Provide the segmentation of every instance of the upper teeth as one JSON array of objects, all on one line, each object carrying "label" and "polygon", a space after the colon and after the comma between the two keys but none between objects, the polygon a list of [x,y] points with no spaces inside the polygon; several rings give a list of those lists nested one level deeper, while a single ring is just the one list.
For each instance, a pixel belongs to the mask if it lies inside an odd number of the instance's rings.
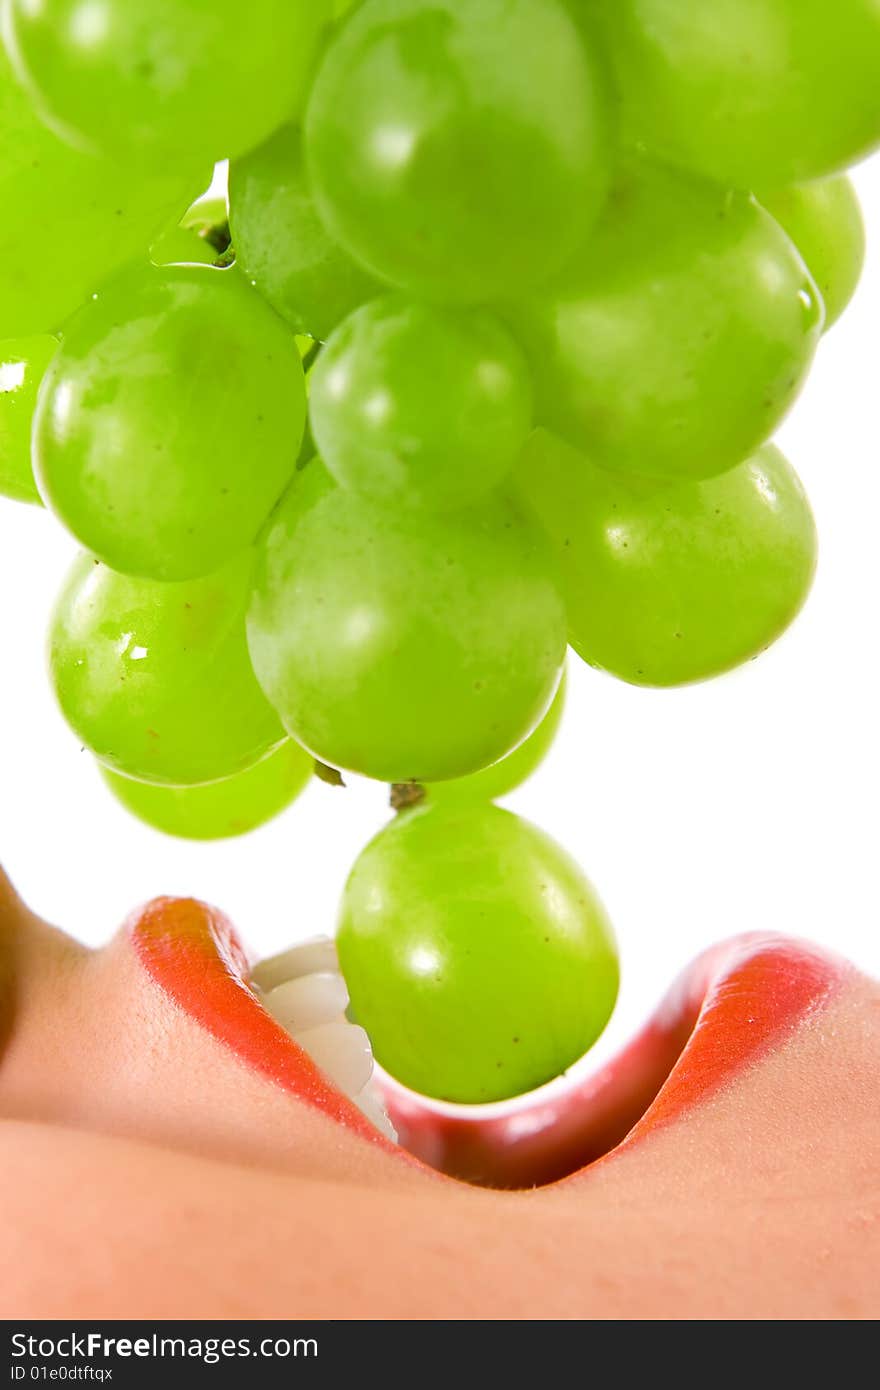
[{"label": "upper teeth", "polygon": [[331,1077],[342,1090],[355,1099],[369,1082],[373,1071],[373,1059],[369,1039],[363,1029],[343,1019],[293,1033],[295,1040],[306,1049],[320,1068]]},{"label": "upper teeth", "polygon": [[251,980],[262,992],[267,992],[287,981],[318,972],[328,972],[339,973],[339,965],[335,942],[329,937],[317,937],[259,962],[252,970]]},{"label": "upper teeth", "polygon": [[324,1024],[330,1024],[332,1020],[344,1015],[349,1002],[348,990],[340,973],[322,971],[292,979],[268,991],[264,997],[265,1006],[282,1025],[294,1033]]},{"label": "upper teeth", "polygon": [[341,974],[334,942],[322,936],[260,962],[252,971],[251,984],[260,995],[264,1006],[337,1086],[345,1092],[380,1131],[395,1142],[397,1137],[383,1106],[369,1086],[373,1065],[371,1046],[366,1031],[346,1019],[345,1013],[349,1000],[348,990]]}]

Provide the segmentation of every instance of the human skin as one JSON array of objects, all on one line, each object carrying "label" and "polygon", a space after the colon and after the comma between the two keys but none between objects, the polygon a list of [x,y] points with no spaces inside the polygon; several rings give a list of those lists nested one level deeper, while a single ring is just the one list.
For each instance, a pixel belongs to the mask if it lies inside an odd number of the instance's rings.
[{"label": "human skin", "polygon": [[[413,1144],[451,1167],[478,1160],[483,1181],[542,1181],[554,1166],[571,1175],[529,1191],[500,1191],[443,1176],[379,1137],[242,986],[245,956],[223,917],[197,903],[162,900],[135,916],[105,949],[92,952],[31,915],[0,875],[0,1156],[0,1285],[7,1318],[114,1318],[874,1318],[880,1311],[875,1275],[880,1252],[880,988],[844,964],[781,938],[751,938],[709,954],[614,1071],[592,1085],[577,1086],[540,1127],[537,1100],[529,1110],[540,1136],[511,1159],[512,1136],[483,1120],[467,1141],[428,1106],[395,1095],[391,1105]],[[633,1129],[629,1109],[648,1108]]]}]

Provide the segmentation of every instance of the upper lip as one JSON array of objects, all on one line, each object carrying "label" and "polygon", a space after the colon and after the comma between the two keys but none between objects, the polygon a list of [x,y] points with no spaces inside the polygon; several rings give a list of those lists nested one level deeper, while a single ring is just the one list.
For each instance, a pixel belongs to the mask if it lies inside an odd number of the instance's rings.
[{"label": "upper lip", "polygon": [[266,1011],[248,986],[249,962],[231,922],[217,910],[193,899],[157,898],[131,916],[125,926],[136,955],[149,976],[173,1001],[217,1040],[253,1069],[298,1099],[312,1105],[370,1142],[397,1152],[341,1090],[329,1082],[304,1049]]},{"label": "upper lip", "polygon": [[403,1147],[397,1149],[374,1129],[348,1097],[328,1081],[306,1053],[265,1010],[248,987],[248,960],[231,924],[221,913],[191,899],[157,899],[131,917],[126,925],[136,955],[151,978],[173,1001],[251,1068],[400,1160],[412,1163],[410,1155],[452,1176],[495,1186],[522,1187],[553,1182],[634,1145],[657,1127],[674,1123],[782,1041],[803,1018],[826,1001],[850,970],[844,963],[806,943],[779,935],[740,936],[707,951],[681,976],[642,1032],[611,1062],[587,1079],[541,1089],[514,1106],[449,1107],[412,1094],[386,1077],[381,1084],[385,1101]]}]

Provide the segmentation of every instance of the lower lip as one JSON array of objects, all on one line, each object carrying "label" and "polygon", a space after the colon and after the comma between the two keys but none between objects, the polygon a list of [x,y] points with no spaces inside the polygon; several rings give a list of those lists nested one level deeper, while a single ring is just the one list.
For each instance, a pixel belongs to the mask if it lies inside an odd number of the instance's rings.
[{"label": "lower lip", "polygon": [[515,1188],[551,1183],[642,1142],[648,1135],[690,1113],[783,1042],[801,1020],[828,1001],[848,972],[848,967],[802,942],[758,935],[738,938],[707,951],[679,980],[648,1025],[620,1055],[597,1074],[566,1088],[554,1085],[532,1094],[512,1108],[441,1106],[413,1093],[386,1077],[379,1088],[402,1145],[426,1162],[468,1182]]}]

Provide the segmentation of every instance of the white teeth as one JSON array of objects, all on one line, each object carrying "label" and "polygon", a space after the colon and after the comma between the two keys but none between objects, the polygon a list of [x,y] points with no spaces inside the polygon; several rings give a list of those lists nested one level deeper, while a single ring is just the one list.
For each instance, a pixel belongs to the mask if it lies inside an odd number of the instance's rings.
[{"label": "white teeth", "polygon": [[368,1037],[363,1029],[342,1019],[293,1033],[294,1039],[307,1051],[318,1066],[344,1091],[351,1097],[355,1097],[369,1081],[373,1066],[372,1051]]},{"label": "white teeth", "polygon": [[265,993],[291,980],[314,973],[323,972],[339,973],[339,965],[335,942],[327,937],[317,937],[260,962],[251,972],[251,982]]},{"label": "white teeth", "polygon": [[362,1112],[380,1132],[394,1143],[397,1143],[398,1135],[392,1124],[383,1104],[368,1085],[357,1095],[353,1097],[355,1103]]},{"label": "white teeth", "polygon": [[349,1002],[348,988],[340,972],[335,942],[328,937],[318,937],[260,962],[252,971],[250,982],[268,1012],[309,1054],[321,1070],[343,1091],[382,1134],[395,1143],[397,1136],[382,1103],[369,1087],[373,1066],[372,1050],[367,1033],[344,1016]]},{"label": "white teeth", "polygon": [[274,1018],[292,1034],[328,1023],[343,1016],[349,1001],[348,989],[341,975],[330,971],[321,971],[294,978],[270,990],[263,998],[264,1005]]}]

